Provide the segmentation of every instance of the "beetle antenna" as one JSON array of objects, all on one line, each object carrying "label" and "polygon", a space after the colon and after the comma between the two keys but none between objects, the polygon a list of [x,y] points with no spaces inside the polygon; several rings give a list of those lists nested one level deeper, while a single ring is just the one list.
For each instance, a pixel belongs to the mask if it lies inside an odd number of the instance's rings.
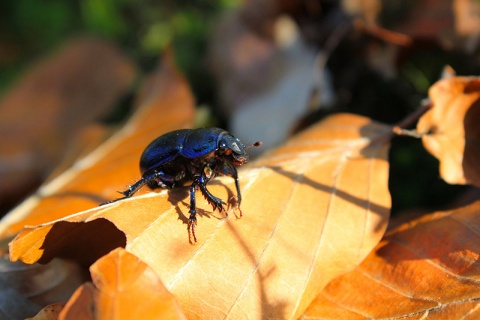
[{"label": "beetle antenna", "polygon": [[245,149],[247,149],[251,147],[259,147],[263,144],[262,143],[261,141],[258,141],[254,143],[245,147]]}]

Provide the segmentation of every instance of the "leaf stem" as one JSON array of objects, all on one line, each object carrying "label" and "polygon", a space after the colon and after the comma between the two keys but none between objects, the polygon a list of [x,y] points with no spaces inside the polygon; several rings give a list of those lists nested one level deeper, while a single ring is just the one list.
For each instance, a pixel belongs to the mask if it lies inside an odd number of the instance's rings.
[{"label": "leaf stem", "polygon": [[416,131],[415,129],[411,130],[405,129],[410,126],[414,123],[425,113],[432,107],[432,103],[430,99],[423,99],[421,107],[414,112],[410,114],[404,119],[397,124],[397,125],[392,128],[392,132],[396,135],[404,136],[408,136],[418,138],[422,138],[423,134]]}]

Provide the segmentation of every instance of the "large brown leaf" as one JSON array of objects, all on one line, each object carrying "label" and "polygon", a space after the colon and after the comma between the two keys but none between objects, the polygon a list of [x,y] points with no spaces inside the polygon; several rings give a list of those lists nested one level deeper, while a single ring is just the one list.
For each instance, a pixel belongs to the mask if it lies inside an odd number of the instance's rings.
[{"label": "large brown leaf", "polygon": [[126,94],[136,75],[135,65],[114,46],[99,39],[81,38],[70,41],[57,52],[34,65],[0,100],[0,134],[2,141],[0,148],[0,202],[15,203],[48,175],[62,157],[79,130],[88,124],[98,120],[110,113],[122,96]]},{"label": "large brown leaf", "polygon": [[121,131],[116,134],[93,152],[80,159],[70,168],[39,189],[36,193],[7,215],[0,224],[0,236],[4,236],[18,233],[25,225],[33,225],[57,219],[73,213],[93,207],[117,196],[117,191],[124,190],[129,183],[140,176],[138,165],[141,153],[151,140],[168,131],[192,125],[194,116],[194,105],[192,96],[188,86],[183,78],[176,70],[173,64],[171,55],[167,55],[158,69],[144,87],[141,93],[138,110]]},{"label": "large brown leaf", "polygon": [[478,164],[480,160],[480,128],[479,124],[480,114],[480,77],[452,77],[437,82],[429,89],[429,95],[432,101],[432,108],[421,117],[417,125],[417,131],[422,135],[422,141],[426,149],[433,155],[440,160],[440,174],[445,181],[452,184],[471,184],[480,185],[480,170]]},{"label": "large brown leaf", "polygon": [[333,280],[315,300],[304,315],[305,319],[423,319],[478,319],[480,315],[480,251],[478,246],[480,226],[480,201],[469,206],[450,211],[431,214],[401,226],[389,232],[360,266],[351,272]]},{"label": "large brown leaf", "polygon": [[[62,220],[24,229],[10,245],[11,259],[32,263],[36,261],[47,262],[55,256],[67,257],[89,264],[116,246],[125,245],[127,250],[134,254],[156,271],[169,291],[177,298],[188,318],[295,318],[302,314],[311,301],[330,280],[354,268],[381,239],[388,220],[390,201],[387,185],[388,176],[387,143],[390,128],[359,116],[343,114],[328,118],[257,161],[250,167],[240,171],[240,179],[243,192],[243,219],[236,219],[240,212],[231,208],[227,219],[220,214],[211,212],[207,201],[197,196],[198,220],[197,232],[198,244],[190,245],[185,222],[188,215],[188,187],[154,192],[78,213]],[[224,199],[229,199],[235,190],[232,179],[224,177],[209,183],[210,192]]]}]

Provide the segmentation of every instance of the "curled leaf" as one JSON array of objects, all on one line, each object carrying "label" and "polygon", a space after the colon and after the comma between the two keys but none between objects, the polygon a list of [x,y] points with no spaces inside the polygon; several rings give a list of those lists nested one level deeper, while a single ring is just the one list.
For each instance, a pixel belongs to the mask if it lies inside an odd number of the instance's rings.
[{"label": "curled leaf", "polygon": [[[10,258],[30,263],[36,261],[47,262],[53,257],[67,254],[71,259],[92,261],[99,258],[102,253],[90,246],[96,236],[96,246],[106,249],[125,240],[121,235],[111,231],[115,227],[126,235],[126,249],[146,263],[158,274],[169,291],[174,294],[189,319],[212,318],[295,318],[300,316],[313,299],[330,280],[357,266],[382,237],[388,220],[390,201],[387,185],[388,176],[387,141],[391,128],[362,117],[342,113],[328,118],[260,159],[239,172],[243,200],[242,207],[243,217],[239,220],[239,211],[230,207],[228,218],[211,210],[206,200],[197,195],[198,224],[197,229],[198,244],[192,246],[188,241],[186,224],[189,208],[188,188],[158,191],[78,213],[62,220],[24,229],[10,245]],[[222,177],[208,183],[210,192],[223,199],[232,199],[235,187],[231,177]],[[102,239],[99,235],[106,229],[110,230],[109,236]],[[111,244],[98,244],[103,240]],[[99,220],[103,229],[98,229]]]},{"label": "curled leaf", "polygon": [[480,116],[480,77],[453,77],[439,81],[430,88],[429,95],[432,101],[432,108],[421,117],[417,125],[417,131],[422,135],[422,142],[426,149],[440,161],[440,174],[445,181],[452,184],[469,184],[480,185],[480,168],[478,164],[480,160],[480,127],[478,123]]}]

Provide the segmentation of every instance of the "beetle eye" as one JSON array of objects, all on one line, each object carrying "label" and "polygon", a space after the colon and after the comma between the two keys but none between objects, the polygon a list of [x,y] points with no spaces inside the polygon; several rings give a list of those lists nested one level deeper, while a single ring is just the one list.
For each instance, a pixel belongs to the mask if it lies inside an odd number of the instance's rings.
[{"label": "beetle eye", "polygon": [[237,143],[235,142],[234,141],[231,145],[231,149],[236,153],[238,154],[242,153],[242,152]]},{"label": "beetle eye", "polygon": [[226,149],[224,152],[225,155],[230,155],[232,152],[232,150],[230,149]]}]

